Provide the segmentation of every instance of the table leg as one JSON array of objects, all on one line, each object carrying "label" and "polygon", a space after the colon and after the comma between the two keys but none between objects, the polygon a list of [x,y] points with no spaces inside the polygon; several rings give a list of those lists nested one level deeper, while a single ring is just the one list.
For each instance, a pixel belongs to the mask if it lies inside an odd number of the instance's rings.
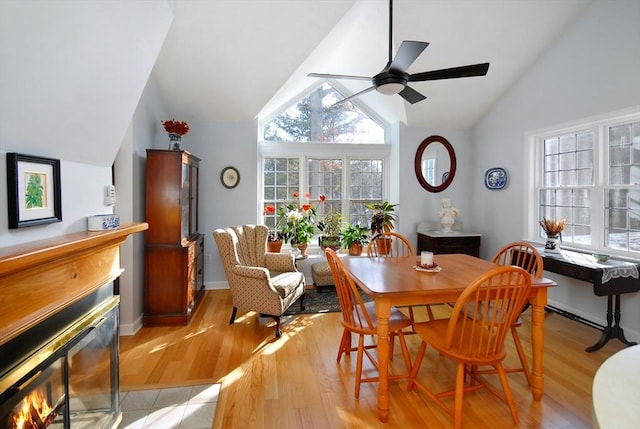
[{"label": "table leg", "polygon": [[[613,301],[613,296],[608,294],[607,307],[607,325],[603,330],[601,337],[597,343],[585,349],[586,352],[592,352],[600,349],[607,343],[609,339],[617,338],[626,345],[635,345],[635,342],[631,342],[626,339],[622,328],[620,325],[621,312],[620,314],[620,296],[618,293],[615,297],[615,312],[614,314],[612,299]],[[612,323],[615,319],[615,323],[613,326]]]},{"label": "table leg", "polygon": [[378,411],[380,421],[384,423],[388,422],[389,412],[388,379],[388,371],[390,347],[389,340],[389,329],[390,303],[388,299],[376,299],[376,307],[378,343],[379,376],[378,395]]},{"label": "table leg", "polygon": [[547,301],[547,288],[537,288],[535,298],[531,301],[532,307],[532,344],[533,368],[531,380],[533,396],[536,401],[541,401],[544,391],[543,366],[544,342],[544,311]]}]

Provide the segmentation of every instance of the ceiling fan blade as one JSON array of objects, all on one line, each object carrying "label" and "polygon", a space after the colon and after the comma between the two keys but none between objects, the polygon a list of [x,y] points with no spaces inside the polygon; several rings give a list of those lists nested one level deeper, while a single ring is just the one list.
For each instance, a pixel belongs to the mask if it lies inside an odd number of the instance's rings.
[{"label": "ceiling fan blade", "polygon": [[410,41],[403,41],[393,60],[389,66],[389,70],[391,70],[403,73],[408,69],[429,44],[428,42]]},{"label": "ceiling fan blade", "polygon": [[425,99],[426,99],[426,97],[415,90],[408,86],[406,86],[402,91],[398,93],[398,94],[411,104],[414,104]]},{"label": "ceiling fan blade", "polygon": [[346,102],[347,101],[366,93],[367,93],[375,89],[375,86],[371,86],[361,91],[343,99],[339,101],[328,107],[330,109],[331,109],[340,105]]},{"label": "ceiling fan blade", "polygon": [[342,79],[363,80],[371,80],[371,77],[360,76],[346,75],[333,74],[315,73],[310,73],[306,75],[309,77],[325,78],[334,79]]},{"label": "ceiling fan blade", "polygon": [[409,81],[412,82],[426,81],[446,79],[469,77],[479,76],[483,76],[487,74],[489,66],[489,63],[482,63],[480,64],[470,65],[437,70],[413,74],[409,76]]}]

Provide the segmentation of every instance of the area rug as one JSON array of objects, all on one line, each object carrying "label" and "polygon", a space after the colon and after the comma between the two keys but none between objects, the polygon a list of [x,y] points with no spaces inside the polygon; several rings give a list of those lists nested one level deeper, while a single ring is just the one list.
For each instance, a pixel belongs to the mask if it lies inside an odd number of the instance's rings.
[{"label": "area rug", "polygon": [[123,418],[118,429],[147,429],[151,428],[176,429],[182,428],[197,429],[210,429],[213,423],[217,401],[220,390],[220,384],[209,384],[183,387],[121,392],[121,407]]},{"label": "area rug", "polygon": [[[295,302],[285,311],[284,315],[309,314],[336,312],[341,312],[339,301],[334,287],[324,287],[317,290],[307,290],[305,294],[305,310],[301,311],[300,308],[300,299]],[[364,292],[360,291],[361,296],[366,303],[371,300]]]}]

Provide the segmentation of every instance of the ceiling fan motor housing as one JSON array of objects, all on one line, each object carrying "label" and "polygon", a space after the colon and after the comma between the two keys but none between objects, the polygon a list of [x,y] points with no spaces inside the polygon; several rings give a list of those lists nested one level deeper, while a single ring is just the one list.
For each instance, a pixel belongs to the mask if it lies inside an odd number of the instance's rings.
[{"label": "ceiling fan motor housing", "polygon": [[393,73],[390,71],[384,71],[372,77],[372,82],[376,88],[384,85],[393,84],[400,84],[404,87],[408,84],[409,80],[409,74],[405,72],[401,73]]}]

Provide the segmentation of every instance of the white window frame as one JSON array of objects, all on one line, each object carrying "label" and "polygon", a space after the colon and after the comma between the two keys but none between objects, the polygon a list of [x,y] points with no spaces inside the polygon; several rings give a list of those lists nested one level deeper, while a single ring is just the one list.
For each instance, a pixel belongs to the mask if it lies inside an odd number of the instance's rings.
[{"label": "white window frame", "polygon": [[[575,243],[563,243],[562,247],[593,252],[603,252],[625,258],[640,259],[640,255],[636,252],[608,248],[604,247],[604,190],[608,187],[608,169],[609,163],[608,150],[608,128],[640,120],[640,106],[631,108],[602,115],[525,133],[525,184],[524,195],[526,195],[524,216],[525,236],[528,241],[542,243],[542,239],[539,235],[539,189],[542,184],[543,158],[543,145],[545,139],[561,135],[591,130],[594,136],[594,154],[592,198],[591,223],[591,245],[582,245]],[[623,187],[634,187],[631,185]]]},{"label": "white window frame", "polygon": [[[348,201],[347,197],[350,195],[350,176],[348,172],[350,159],[381,159],[383,163],[383,180],[382,201],[388,200],[390,185],[390,169],[391,145],[383,144],[305,143],[259,142],[258,147],[259,154],[258,173],[258,195],[259,203],[256,215],[257,223],[263,223],[263,216],[262,209],[265,203],[263,199],[263,184],[264,158],[299,158],[301,175],[298,193],[302,196],[307,192],[308,184],[307,160],[311,158],[316,159],[342,159],[343,169],[342,194],[345,198],[344,202]],[[309,244],[312,246],[317,245],[316,239]],[[347,205],[343,204],[343,214]]]}]

